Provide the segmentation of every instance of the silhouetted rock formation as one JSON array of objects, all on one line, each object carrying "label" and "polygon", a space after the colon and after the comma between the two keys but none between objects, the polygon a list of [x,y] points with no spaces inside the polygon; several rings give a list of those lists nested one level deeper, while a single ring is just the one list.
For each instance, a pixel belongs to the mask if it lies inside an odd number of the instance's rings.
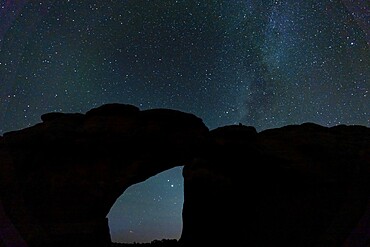
[{"label": "silhouetted rock formation", "polygon": [[370,129],[363,126],[340,126],[329,128],[309,123],[273,129],[260,132],[249,126],[226,126],[210,131],[199,118],[191,114],[167,109],[158,109],[142,111],[132,105],[108,104],[91,110],[85,114],[49,113],[42,116],[43,122],[32,127],[4,134],[0,139],[0,198],[9,221],[14,225],[7,228],[17,230],[30,247],[59,246],[109,246],[110,238],[106,216],[117,198],[130,186],[174,166],[183,165],[184,185],[183,232],[179,242],[183,245],[192,246],[199,244],[236,246],[291,247],[341,247],[367,209],[370,189]]},{"label": "silhouetted rock formation", "polygon": [[31,247],[56,246],[105,246],[111,241],[106,216],[117,198],[130,186],[167,169],[184,164],[197,154],[208,131],[202,120],[193,115],[168,109],[160,109],[141,111],[137,108],[129,105],[109,104],[90,111],[85,114],[74,114],[52,113],[46,114],[41,117],[44,122],[29,128],[5,134],[0,143],[0,177],[1,199],[8,216]]},{"label": "silhouetted rock formation", "polygon": [[257,134],[251,127],[229,126],[210,131],[212,143],[206,152],[192,165],[185,166],[183,171],[185,191],[184,197],[182,242],[190,244],[195,241],[212,245],[220,244],[226,246],[301,247],[338,247],[342,245],[366,210],[370,193],[370,129],[362,126],[340,126],[329,128],[309,123],[268,130]]}]

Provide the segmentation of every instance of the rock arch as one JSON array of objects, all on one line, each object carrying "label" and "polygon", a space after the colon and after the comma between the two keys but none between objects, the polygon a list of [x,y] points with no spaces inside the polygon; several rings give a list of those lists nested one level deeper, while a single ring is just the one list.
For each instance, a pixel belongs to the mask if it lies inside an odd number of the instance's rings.
[{"label": "rock arch", "polygon": [[142,181],[176,165],[188,162],[200,151],[208,131],[202,120],[193,115],[173,110],[161,109],[142,111],[132,105],[108,104],[82,114],[49,113],[42,116],[43,122],[29,128],[5,134],[0,143],[2,168],[1,175],[2,200],[9,216],[30,246],[82,246],[104,246],[111,241],[106,216],[116,199],[131,185]]}]

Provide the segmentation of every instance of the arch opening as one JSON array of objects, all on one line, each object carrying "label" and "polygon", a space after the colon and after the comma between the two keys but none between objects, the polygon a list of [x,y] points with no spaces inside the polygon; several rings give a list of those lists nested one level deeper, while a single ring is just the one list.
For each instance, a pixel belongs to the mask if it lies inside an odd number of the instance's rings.
[{"label": "arch opening", "polygon": [[183,166],[178,166],[162,172],[140,183],[131,186],[119,197],[111,208],[107,216],[109,224],[112,243],[149,243],[154,240],[173,239],[180,240],[182,229],[182,211],[184,199],[184,195],[182,171]]}]

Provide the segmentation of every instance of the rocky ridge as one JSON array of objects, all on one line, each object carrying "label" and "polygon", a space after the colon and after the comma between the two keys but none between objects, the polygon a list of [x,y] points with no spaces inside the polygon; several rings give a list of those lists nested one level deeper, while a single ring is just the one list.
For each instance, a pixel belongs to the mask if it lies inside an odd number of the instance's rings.
[{"label": "rocky ridge", "polygon": [[49,113],[42,116],[42,122],[31,127],[7,133],[0,137],[0,202],[3,207],[3,214],[9,224],[1,224],[2,242],[12,241],[7,236],[21,236],[20,242],[31,247],[57,246],[107,246],[111,243],[106,216],[117,198],[130,186],[175,166],[183,165],[184,186],[183,231],[179,243],[190,246],[201,243],[239,246],[290,247],[344,246],[352,241],[367,241],[369,236],[358,234],[360,219],[366,217],[370,188],[370,129],[365,126],[350,126],[342,125],[329,128],[310,123],[266,130],[258,133],[253,126],[224,126],[210,131],[196,115],[169,109],[155,109],[142,111],[134,105],[107,104],[82,114],[74,113]]}]

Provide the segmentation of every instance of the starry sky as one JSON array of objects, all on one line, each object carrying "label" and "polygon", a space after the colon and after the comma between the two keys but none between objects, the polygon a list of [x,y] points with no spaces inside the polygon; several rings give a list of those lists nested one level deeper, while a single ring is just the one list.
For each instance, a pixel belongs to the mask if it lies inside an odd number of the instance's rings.
[{"label": "starry sky", "polygon": [[[192,113],[200,117],[210,129],[226,125],[241,123],[254,126],[259,131],[291,124],[313,122],[326,126],[342,124],[357,124],[370,126],[370,2],[362,0],[206,0],[117,0],[95,1],[65,0],[61,1],[49,0],[34,1],[22,0],[0,0],[0,133],[24,128],[40,122],[40,116],[47,112],[85,112],[102,104],[114,102],[137,105],[140,109],[169,108]],[[129,188],[117,202],[108,215],[113,241],[130,242],[149,242],[154,239],[179,238],[181,233],[181,214],[183,199],[183,190],[181,170],[179,166]]]}]

